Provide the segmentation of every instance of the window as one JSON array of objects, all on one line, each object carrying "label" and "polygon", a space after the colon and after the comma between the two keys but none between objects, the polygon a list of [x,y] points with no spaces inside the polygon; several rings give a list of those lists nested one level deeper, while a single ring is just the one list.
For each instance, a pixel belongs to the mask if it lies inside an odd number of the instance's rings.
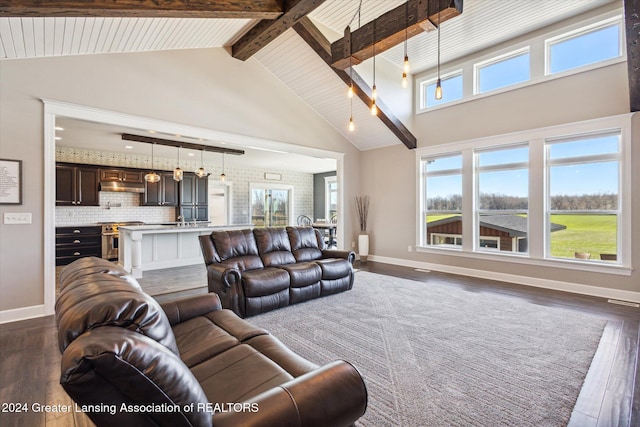
[{"label": "window", "polygon": [[293,190],[293,186],[282,185],[256,184],[250,183],[251,210],[251,224],[258,227],[268,227],[285,226],[290,225],[290,219],[292,215],[293,198],[292,194]]},{"label": "window", "polygon": [[545,41],[546,55],[546,74],[553,74],[616,58],[622,56],[621,29],[620,18],[610,20],[550,39]]},{"label": "window", "polygon": [[325,177],[325,218],[329,220],[334,219],[337,215],[337,209],[338,191],[337,176],[332,176],[330,177]]},{"label": "window", "polygon": [[476,182],[477,186],[476,215],[476,233],[478,245],[477,250],[486,250],[514,252],[527,252],[528,220],[528,188],[529,184],[528,167],[528,158],[529,154],[527,145],[521,145],[501,148],[476,151]]},{"label": "window", "polygon": [[547,168],[549,187],[548,197],[547,230],[549,246],[547,250],[548,256],[556,258],[574,258],[586,260],[601,260],[609,262],[618,262],[618,236],[620,212],[620,132],[609,133],[552,140],[547,141]]},{"label": "window", "polygon": [[436,252],[447,249],[450,256],[471,256],[479,258],[597,272],[628,274],[631,268],[631,195],[634,191],[630,168],[631,126],[632,114],[617,116],[471,140],[425,147],[416,151],[418,196],[416,250],[420,252]]},{"label": "window", "polygon": [[463,95],[463,79],[462,72],[461,70],[440,78],[443,92],[443,97],[439,100],[435,100],[435,88],[436,90],[437,79],[421,83],[422,100],[421,104],[423,109],[462,99]]},{"label": "window", "polygon": [[530,56],[528,46],[527,48],[510,53],[475,65],[475,93],[483,93],[524,82],[530,80]]},{"label": "window", "polygon": [[462,247],[462,156],[458,154],[444,156],[425,158],[421,160],[422,180],[422,186],[424,193],[424,204],[421,216],[423,220],[422,230],[424,230],[422,240],[423,244],[444,247]]}]

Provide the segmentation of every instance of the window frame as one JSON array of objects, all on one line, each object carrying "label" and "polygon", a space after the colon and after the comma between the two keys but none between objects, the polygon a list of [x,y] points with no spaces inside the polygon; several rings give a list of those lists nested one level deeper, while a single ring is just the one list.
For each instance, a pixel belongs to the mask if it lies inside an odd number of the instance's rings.
[{"label": "window frame", "polygon": [[[416,233],[415,250],[420,253],[443,254],[451,256],[531,265],[629,276],[632,270],[631,217],[631,191],[638,191],[632,187],[631,176],[631,155],[632,121],[633,113],[512,133],[425,147],[416,150]],[[545,257],[547,241],[548,179],[546,175],[546,141],[567,138],[571,136],[609,132],[620,131],[619,196],[619,263],[586,262],[570,259]],[[498,254],[493,252],[476,250],[475,235],[475,186],[474,153],[475,149],[504,147],[525,141],[529,143],[529,235],[528,254],[505,252]],[[424,245],[426,234],[426,226],[422,226],[423,211],[426,195],[421,168],[422,160],[426,158],[444,156],[461,152],[463,157],[462,196],[462,248],[458,250]]]},{"label": "window frame", "polygon": [[426,91],[429,86],[437,82],[437,76],[434,76],[428,79],[421,80],[418,84],[419,90],[419,101],[420,109],[432,109],[458,102],[464,99],[464,73],[462,68],[458,68],[441,75],[441,83],[444,83],[445,81],[459,76],[462,77],[462,97],[459,99],[441,102],[433,106],[427,106],[427,95]]}]

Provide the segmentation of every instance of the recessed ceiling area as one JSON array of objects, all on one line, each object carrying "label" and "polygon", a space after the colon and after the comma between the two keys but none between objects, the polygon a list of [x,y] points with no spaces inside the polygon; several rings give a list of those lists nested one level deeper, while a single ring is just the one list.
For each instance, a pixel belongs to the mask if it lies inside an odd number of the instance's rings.
[{"label": "recessed ceiling area", "polygon": [[[286,152],[279,147],[277,151],[268,148],[233,145],[223,141],[212,141],[180,135],[155,132],[151,129],[138,129],[63,117],[57,117],[55,126],[64,130],[56,130],[56,145],[62,147],[151,157],[152,144],[122,140],[121,134],[126,133],[154,137],[227,148],[245,150],[245,155],[225,155],[225,166],[231,168],[258,168],[268,170],[277,170],[310,173],[322,173],[336,170],[336,160],[331,158],[322,158],[305,155],[293,152]],[[178,150],[174,147],[154,145],[154,156],[158,158],[177,159]],[[199,162],[201,154],[199,150],[180,149],[180,158],[185,162],[190,161]],[[205,164],[221,164],[223,155],[206,151],[203,155]]]}]

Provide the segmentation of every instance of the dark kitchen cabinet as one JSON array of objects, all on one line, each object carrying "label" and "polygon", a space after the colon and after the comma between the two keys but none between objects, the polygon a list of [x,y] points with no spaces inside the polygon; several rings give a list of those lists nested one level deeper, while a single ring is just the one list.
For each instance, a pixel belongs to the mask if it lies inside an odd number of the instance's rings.
[{"label": "dark kitchen cabinet", "polygon": [[65,164],[56,164],[56,205],[61,206],[99,206],[98,175],[98,168],[89,166],[80,166]]},{"label": "dark kitchen cabinet", "polygon": [[179,215],[186,221],[208,221],[208,177],[199,178],[193,173],[185,173],[183,179],[180,183],[180,192]]},{"label": "dark kitchen cabinet", "polygon": [[145,206],[178,206],[179,200],[178,201],[179,187],[178,182],[174,181],[172,172],[162,172],[158,174],[162,177],[158,183],[145,182],[145,191],[141,196],[141,204]]},{"label": "dark kitchen cabinet", "polygon": [[139,183],[143,183],[143,175],[141,171],[137,171],[124,169],[100,169],[100,181],[111,181],[120,182]]},{"label": "dark kitchen cabinet", "polygon": [[66,265],[80,258],[89,256],[102,257],[102,238],[100,226],[82,226],[80,227],[56,227],[56,266]]}]

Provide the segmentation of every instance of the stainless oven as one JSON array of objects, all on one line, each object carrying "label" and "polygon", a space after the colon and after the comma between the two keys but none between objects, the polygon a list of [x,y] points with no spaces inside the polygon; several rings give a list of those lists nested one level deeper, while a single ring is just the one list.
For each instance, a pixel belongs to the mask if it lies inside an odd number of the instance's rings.
[{"label": "stainless oven", "polygon": [[119,226],[134,225],[143,225],[143,222],[133,222],[103,223],[102,226],[102,258],[113,261],[118,260],[119,232],[118,229]]}]

